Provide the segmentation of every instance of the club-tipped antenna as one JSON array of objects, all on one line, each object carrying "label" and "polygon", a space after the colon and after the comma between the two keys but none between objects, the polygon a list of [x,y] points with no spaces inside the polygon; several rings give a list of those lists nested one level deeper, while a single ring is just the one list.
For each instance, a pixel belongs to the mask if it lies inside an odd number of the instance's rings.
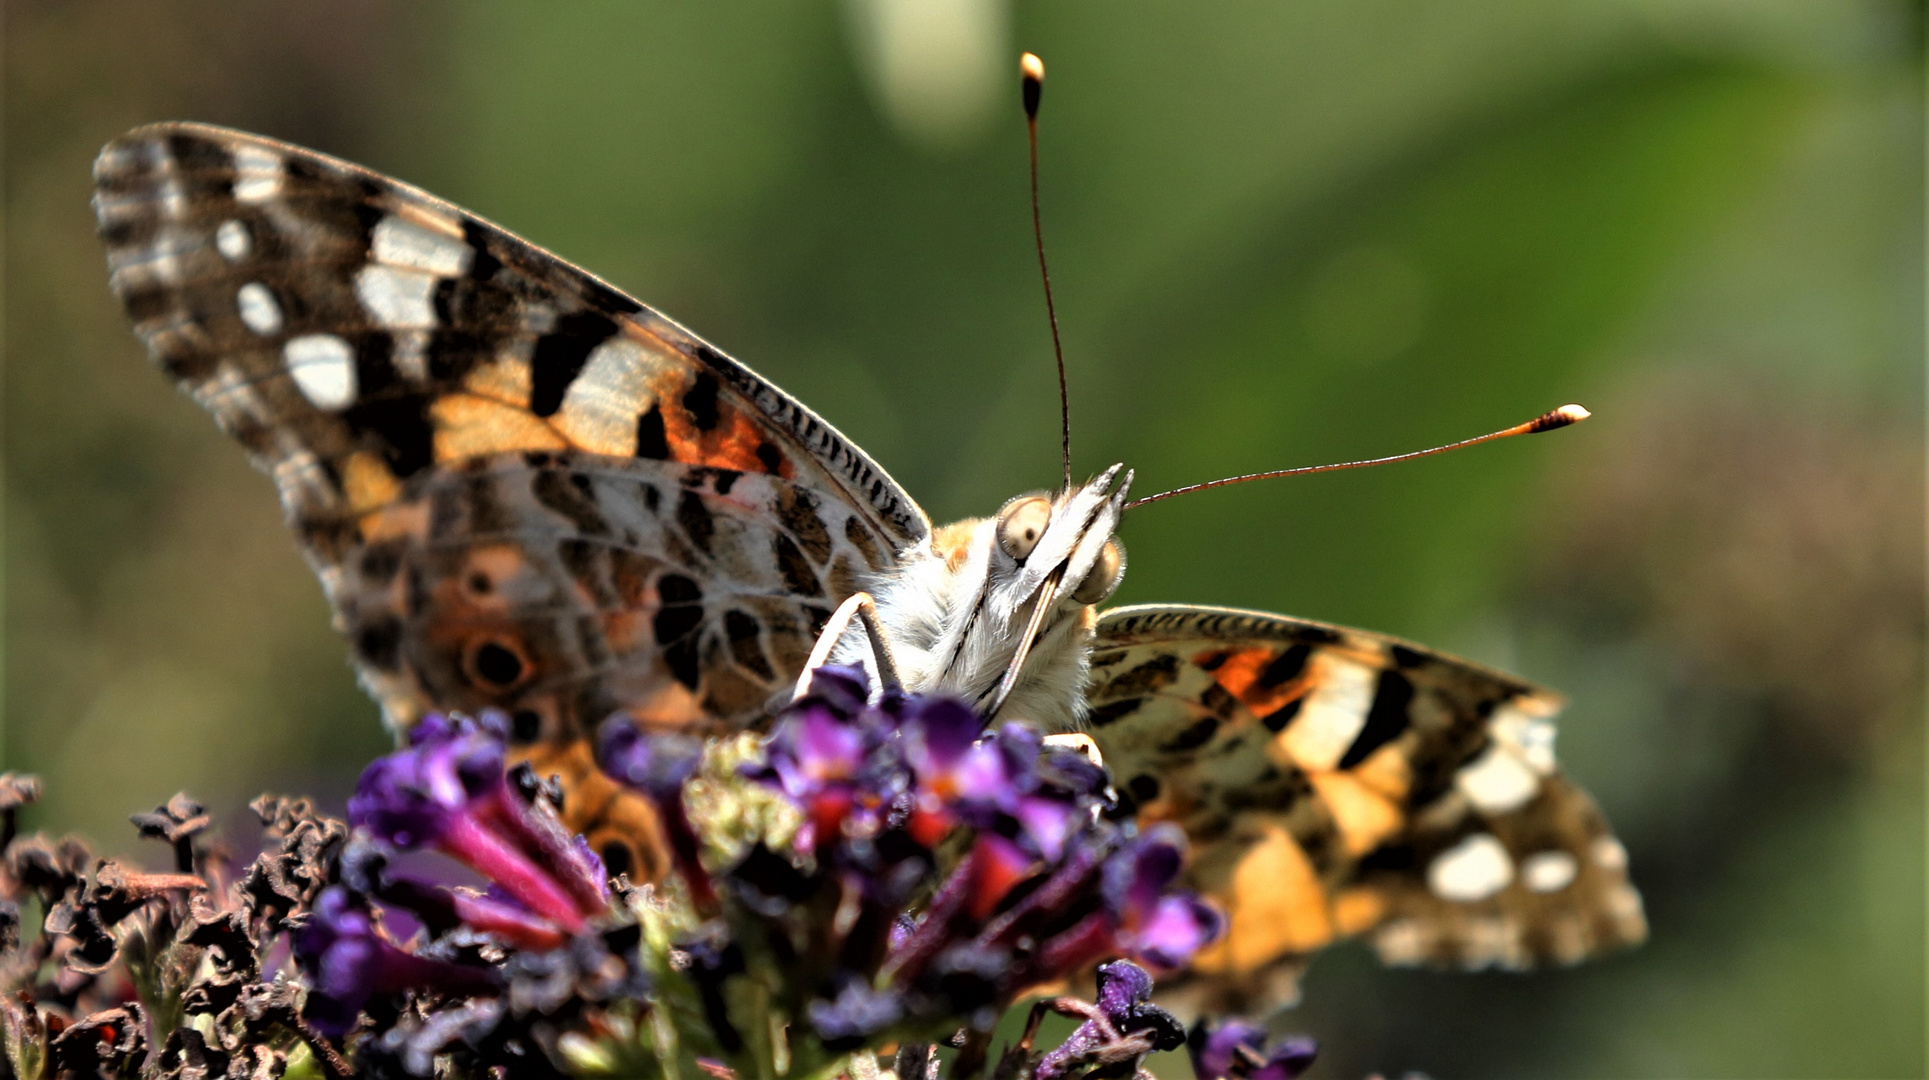
[{"label": "club-tipped antenna", "polygon": [[1128,510],[1180,495],[1252,481],[1288,476],[1330,472],[1392,463],[1430,456],[1514,436],[1551,431],[1588,419],[1590,412],[1579,404],[1567,404],[1521,424],[1483,435],[1427,449],[1385,457],[1324,465],[1290,468],[1230,477],[1181,487],[1131,501],[1123,509]]},{"label": "club-tipped antenna", "polygon": [[1035,241],[1056,361],[1060,405],[1064,490],[1071,491],[1073,484],[1067,380],[1058,324],[1042,234],[1038,173],[1037,119],[1045,74],[1044,62],[1034,53],[1026,52],[1021,56],[1020,65],[1023,103],[1027,119],[1030,172],[1030,192]]}]

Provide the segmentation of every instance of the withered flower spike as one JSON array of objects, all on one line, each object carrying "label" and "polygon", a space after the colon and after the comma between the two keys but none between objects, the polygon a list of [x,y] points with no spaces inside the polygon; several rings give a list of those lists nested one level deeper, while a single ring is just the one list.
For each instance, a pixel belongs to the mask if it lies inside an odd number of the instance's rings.
[{"label": "withered flower spike", "polygon": [[355,1074],[353,1069],[333,1043],[297,1014],[287,1021],[300,1035],[313,1051],[325,1074],[332,1080],[347,1080]]},{"label": "withered flower spike", "polygon": [[67,968],[85,975],[96,975],[106,970],[117,958],[118,942],[103,921],[97,908],[91,904],[62,902],[49,910],[43,925],[44,932],[69,938],[75,943],[64,957]]},{"label": "withered flower spike", "polygon": [[163,840],[174,845],[177,871],[191,874],[194,870],[193,838],[210,826],[211,820],[203,805],[181,791],[151,813],[132,815],[130,819],[143,837]]},{"label": "withered flower spike", "polygon": [[264,794],[259,796],[247,805],[271,837],[279,838],[293,831],[300,823],[317,817],[310,799]]},{"label": "withered flower spike", "polygon": [[190,874],[155,874],[127,871],[117,860],[103,860],[96,871],[94,884],[88,893],[88,902],[98,908],[103,920],[111,927],[148,901],[174,891],[206,889],[206,884],[200,877]]},{"label": "withered flower spike", "polygon": [[37,802],[42,792],[42,783],[37,775],[8,771],[0,773],[0,811],[9,811]]},{"label": "withered flower spike", "polygon": [[5,851],[17,834],[16,812],[20,808],[38,801],[42,788],[41,782],[37,776],[9,771],[0,774],[0,854]]},{"label": "withered flower spike", "polygon": [[128,1064],[146,1055],[147,1016],[139,1002],[131,1002],[123,1006],[94,1013],[60,1031],[49,1044],[49,1055],[55,1071],[62,1075],[88,1076],[100,1073],[118,1074],[127,1070]]}]

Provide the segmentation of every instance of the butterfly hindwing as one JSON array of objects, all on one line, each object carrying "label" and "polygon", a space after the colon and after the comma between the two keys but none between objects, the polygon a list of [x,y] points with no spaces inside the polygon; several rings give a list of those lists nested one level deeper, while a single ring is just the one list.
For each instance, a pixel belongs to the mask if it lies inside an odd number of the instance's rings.
[{"label": "butterfly hindwing", "polygon": [[1556,770],[1551,720],[1561,700],[1520,680],[1381,635],[1255,612],[1187,606],[1134,606],[1106,612],[1099,620],[1090,687],[1092,735],[1142,818],[1178,821],[1195,840],[1192,877],[1229,908],[1229,936],[1194,966],[1199,973],[1253,983],[1339,937],[1365,935],[1389,963],[1516,968],[1574,961],[1640,941],[1646,934],[1639,898],[1627,879],[1625,854],[1591,799]]},{"label": "butterfly hindwing", "polygon": [[398,728],[430,709],[504,708],[526,753],[594,787],[580,740],[612,709],[625,706],[651,724],[743,724],[797,674],[820,624],[860,577],[886,567],[930,528],[921,511],[876,464],[811,411],[679,326],[578,268],[418,189],[321,154],[239,132],[188,123],[138,128],[105,148],[96,162],[96,210],[113,284],[155,361],[235,437],[276,484],[287,515],[328,594],[363,679]]}]

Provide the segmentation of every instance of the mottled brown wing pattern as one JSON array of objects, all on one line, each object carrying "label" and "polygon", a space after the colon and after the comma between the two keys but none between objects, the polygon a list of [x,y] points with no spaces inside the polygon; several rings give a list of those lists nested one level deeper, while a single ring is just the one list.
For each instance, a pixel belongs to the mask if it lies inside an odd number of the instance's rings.
[{"label": "mottled brown wing pattern", "polygon": [[[617,706],[656,724],[747,723],[797,672],[818,626],[862,574],[890,565],[901,548],[929,532],[922,512],[877,465],[809,410],[671,321],[562,260],[415,188],[311,151],[216,127],[166,123],[136,130],[107,146],[97,160],[95,205],[114,287],[155,361],[231,433],[275,482],[288,517],[329,596],[363,678],[397,728],[429,709],[504,708],[518,740],[560,772],[592,782],[580,738]],[[578,824],[609,792],[581,799],[572,786],[570,815]]]},{"label": "mottled brown wing pattern", "polygon": [[1178,821],[1194,839],[1193,881],[1227,905],[1229,936],[1194,965],[1198,974],[1280,994],[1278,974],[1337,937],[1366,935],[1387,963],[1475,968],[1565,964],[1638,942],[1646,935],[1640,899],[1626,877],[1626,855],[1591,799],[1556,770],[1551,719],[1562,703],[1556,696],[1513,678],[1385,636],[1255,612],[1184,606],[1134,606],[1101,616],[1091,675],[1092,734],[1142,818]]}]

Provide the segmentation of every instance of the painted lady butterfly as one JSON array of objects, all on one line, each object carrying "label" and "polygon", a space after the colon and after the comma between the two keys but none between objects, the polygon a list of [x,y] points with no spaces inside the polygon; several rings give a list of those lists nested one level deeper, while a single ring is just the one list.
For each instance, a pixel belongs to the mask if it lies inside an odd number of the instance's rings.
[{"label": "painted lady butterfly", "polygon": [[[1340,936],[1365,935],[1388,962],[1474,967],[1569,963],[1641,940],[1646,926],[1623,852],[1591,799],[1556,771],[1551,745],[1558,697],[1505,675],[1376,634],[1254,612],[1181,605],[1095,610],[1124,573],[1116,530],[1131,476],[1116,467],[1082,487],[1014,499],[995,517],[936,527],[882,469],[815,413],[673,322],[566,262],[416,188],[308,150],[208,125],[162,124],[130,132],[100,153],[94,202],[116,291],[154,358],[268,472],[350,645],[362,680],[397,730],[431,709],[503,708],[537,769],[563,777],[569,818],[620,867],[644,877],[662,872],[649,810],[596,773],[585,736],[618,708],[654,727],[723,730],[758,724],[804,668],[822,627],[860,589],[876,594],[875,624],[908,686],[957,691],[1052,730],[1087,729],[1142,817],[1180,821],[1196,842],[1192,877],[1230,911],[1230,935],[1195,966],[1210,988],[1287,990],[1298,960]],[[871,655],[855,631],[839,648]]]}]

